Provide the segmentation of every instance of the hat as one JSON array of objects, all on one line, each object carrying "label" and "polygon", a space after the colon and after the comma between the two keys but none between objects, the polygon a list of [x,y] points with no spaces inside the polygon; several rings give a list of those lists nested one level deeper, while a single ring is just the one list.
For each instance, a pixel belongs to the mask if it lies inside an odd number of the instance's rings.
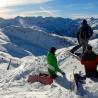
[{"label": "hat", "polygon": [[53,53],[57,50],[56,49],[55,47],[51,47],[49,51]]},{"label": "hat", "polygon": [[92,50],[92,46],[88,45],[90,46],[87,46],[88,51],[89,50]]},{"label": "hat", "polygon": [[82,22],[83,25],[87,24],[87,21],[84,19]]}]

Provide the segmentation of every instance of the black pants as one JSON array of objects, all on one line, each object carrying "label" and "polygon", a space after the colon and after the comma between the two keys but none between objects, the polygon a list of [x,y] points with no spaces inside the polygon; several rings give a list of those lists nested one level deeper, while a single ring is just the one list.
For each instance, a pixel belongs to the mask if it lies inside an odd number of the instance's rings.
[{"label": "black pants", "polygon": [[92,72],[86,73],[86,77],[91,77],[98,78],[98,72],[95,68],[95,70],[90,71]]},{"label": "black pants", "polygon": [[74,48],[69,51],[73,53],[76,51],[81,47],[83,47],[83,52],[82,53],[84,53],[84,51],[85,51],[88,44],[88,39],[80,39],[82,38],[78,39],[78,43],[80,44],[74,47],[72,47]]},{"label": "black pants", "polygon": [[87,78],[84,76],[82,76],[78,74],[74,74],[74,78],[76,83],[77,89],[79,87],[79,83],[80,83],[84,84],[84,80]]},{"label": "black pants", "polygon": [[74,74],[75,80],[78,81],[85,80],[86,78],[86,76],[82,76],[78,74]]}]

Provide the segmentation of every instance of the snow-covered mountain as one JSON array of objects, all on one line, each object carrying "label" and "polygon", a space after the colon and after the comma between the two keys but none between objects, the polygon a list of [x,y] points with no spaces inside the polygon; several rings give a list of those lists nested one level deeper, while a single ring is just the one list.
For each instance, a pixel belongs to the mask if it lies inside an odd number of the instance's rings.
[{"label": "snow-covered mountain", "polygon": [[[65,35],[65,36],[69,36],[74,37],[72,36],[76,37],[75,36],[76,31],[80,24],[82,20],[83,19],[75,19],[63,18],[59,17],[55,18],[51,17],[46,17],[44,18],[40,16],[38,17],[23,17],[17,16],[16,18],[10,19],[6,19],[0,18],[0,28],[3,28],[9,26],[19,26],[24,27],[35,28],[37,27],[44,31],[48,33],[53,33],[58,34],[62,36]],[[87,19],[89,24],[93,27],[94,30],[97,30],[98,28],[98,19],[96,19],[92,17]]]},{"label": "snow-covered mountain", "polygon": [[[75,41],[73,37],[77,36],[76,35],[76,31],[78,27],[79,27],[82,20],[83,19],[74,19],[74,20],[67,18],[63,18],[57,17],[59,18],[48,17],[42,18],[44,17],[21,17],[19,16],[13,19],[6,19],[0,18],[0,27],[1,35],[5,36],[6,36],[7,39],[6,40],[1,36],[1,41],[5,41],[7,40],[7,43],[0,46],[3,48],[7,48],[3,50],[3,51],[7,50],[5,51],[9,53],[13,56],[20,57],[26,56],[30,54],[30,55],[34,55],[36,56],[46,54],[47,50],[52,46],[54,46],[58,48],[69,47],[67,46],[72,45],[76,43],[76,39]],[[94,30],[94,34],[93,39],[98,37],[98,19],[91,18],[87,19],[87,20],[90,26],[91,25]],[[18,48],[19,52],[17,54],[17,50]],[[71,39],[70,38],[71,36]]]},{"label": "snow-covered mountain", "polygon": [[[69,54],[67,50],[70,50],[76,43],[77,45],[77,41],[75,37],[75,32],[77,29],[82,20],[83,19],[77,19],[71,20],[73,19],[56,18],[48,17],[44,18],[40,17],[17,17],[14,19],[7,19],[7,20],[0,18],[0,98],[42,98],[40,97],[47,98],[98,98],[98,92],[97,87],[98,89],[98,83],[93,81],[89,79],[86,80],[86,84],[82,86],[85,93],[83,93],[83,96],[80,94],[77,95],[75,92],[70,91],[70,75],[73,74],[73,69],[77,66],[76,72],[79,72],[80,70],[85,74],[84,68],[78,60]],[[61,69],[66,73],[66,78],[62,77],[59,73],[59,77],[55,80],[54,80],[52,85],[44,85],[38,82],[37,82],[30,84],[27,81],[28,76],[31,74],[35,75],[36,74],[43,73],[47,73],[47,66],[46,55],[48,51],[48,49],[53,46],[57,48],[57,49],[56,53],[57,59]],[[98,41],[97,37],[98,33],[98,19],[90,18],[91,19],[87,19],[89,24],[91,25],[94,30],[94,36],[90,43],[93,47],[95,52],[98,53]],[[10,64],[10,66],[9,70],[6,70],[9,64]]]},{"label": "snow-covered mountain", "polygon": [[71,19],[58,18],[48,17],[45,18],[41,17],[19,17],[19,16],[13,19],[9,19],[7,20],[1,19],[0,22],[0,27],[2,28],[8,26],[14,26],[12,25],[16,26],[29,27],[31,28],[38,27],[45,31],[49,33],[53,33],[57,34],[62,35],[72,36],[73,34],[71,33],[75,32],[78,25],[79,24],[75,21]]},{"label": "snow-covered mountain", "polygon": [[49,48],[53,46],[54,46],[57,48],[69,47],[67,46],[72,45],[75,43],[75,40],[71,40],[75,38],[70,39],[70,37],[63,37],[55,34],[51,34],[44,31],[39,28],[36,27],[32,28],[27,27],[15,26],[8,26],[6,27],[1,29],[1,41],[7,41],[1,44],[3,45],[0,45],[6,49],[6,51],[4,50],[2,50],[11,54],[12,56],[21,57],[31,54],[32,55],[39,56],[37,55],[42,55],[46,54]]}]

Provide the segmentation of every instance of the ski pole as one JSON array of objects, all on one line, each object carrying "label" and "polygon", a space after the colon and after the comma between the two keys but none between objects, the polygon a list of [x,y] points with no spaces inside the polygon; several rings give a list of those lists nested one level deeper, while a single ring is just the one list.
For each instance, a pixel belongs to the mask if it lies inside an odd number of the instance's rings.
[{"label": "ski pole", "polygon": [[8,71],[11,64],[11,59],[10,59],[7,69]]}]

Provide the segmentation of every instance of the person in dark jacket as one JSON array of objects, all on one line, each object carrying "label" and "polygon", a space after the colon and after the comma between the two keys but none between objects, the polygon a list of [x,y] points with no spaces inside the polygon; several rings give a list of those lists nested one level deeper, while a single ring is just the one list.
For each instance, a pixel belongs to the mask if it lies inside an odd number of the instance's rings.
[{"label": "person in dark jacket", "polygon": [[77,38],[79,45],[75,46],[74,48],[69,51],[72,53],[73,53],[81,47],[83,47],[83,52],[82,52],[83,54],[88,44],[89,40],[93,34],[93,32],[92,28],[88,25],[86,20],[84,19],[82,22],[81,26],[78,31],[77,34]]},{"label": "person in dark jacket", "polygon": [[82,56],[81,60],[81,64],[83,64],[85,68],[86,76],[87,77],[94,77],[98,78],[98,73],[97,69],[98,61],[98,55],[92,51],[92,46],[87,46],[87,49],[86,50]]},{"label": "person in dark jacket", "polygon": [[63,75],[65,75],[65,74],[59,67],[57,63],[57,60],[55,54],[56,48],[55,47],[51,47],[47,55],[48,68],[48,72],[49,74],[52,78],[56,78],[57,76],[57,74],[55,73],[59,72]]}]

